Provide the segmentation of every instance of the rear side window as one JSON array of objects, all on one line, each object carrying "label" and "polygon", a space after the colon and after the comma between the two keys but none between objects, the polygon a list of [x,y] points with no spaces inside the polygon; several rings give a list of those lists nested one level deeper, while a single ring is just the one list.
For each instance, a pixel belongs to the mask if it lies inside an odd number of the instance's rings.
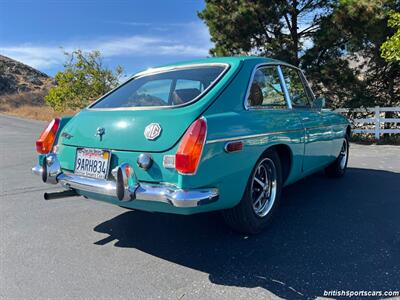
[{"label": "rear side window", "polygon": [[101,99],[97,102],[93,104],[90,108],[110,108],[139,107],[176,106],[183,105],[197,99],[203,94],[220,78],[227,67],[220,65],[211,66],[207,65],[173,70],[138,77],[132,79]]},{"label": "rear side window", "polygon": [[305,86],[302,78],[298,70],[288,67],[282,66],[283,73],[286,84],[293,107],[310,107],[311,100],[309,93],[305,90]]},{"label": "rear side window", "polygon": [[286,108],[286,103],[285,98],[282,89],[279,77],[275,66],[270,66],[268,67],[264,67],[257,69],[254,75],[253,80],[250,87],[250,91],[248,99],[248,105],[252,107],[269,107]]}]

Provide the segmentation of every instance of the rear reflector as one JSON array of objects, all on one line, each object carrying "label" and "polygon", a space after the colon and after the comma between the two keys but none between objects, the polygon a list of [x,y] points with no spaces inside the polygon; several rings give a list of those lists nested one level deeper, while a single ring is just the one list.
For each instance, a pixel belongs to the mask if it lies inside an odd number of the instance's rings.
[{"label": "rear reflector", "polygon": [[164,168],[168,168],[175,169],[175,155],[164,155],[163,160],[163,164]]},{"label": "rear reflector", "polygon": [[52,149],[60,123],[60,119],[58,118],[54,118],[49,124],[46,128],[41,134],[39,138],[36,142],[36,149],[38,153],[45,154],[49,153]]},{"label": "rear reflector", "polygon": [[198,167],[200,160],[206,136],[207,129],[207,125],[205,119],[201,118],[192,123],[188,129],[183,137],[177,152],[175,156],[175,167],[178,172],[182,174],[194,174]]},{"label": "rear reflector", "polygon": [[233,142],[230,142],[225,145],[225,151],[229,153],[234,152],[240,151],[243,150],[243,142],[241,141],[237,141]]}]

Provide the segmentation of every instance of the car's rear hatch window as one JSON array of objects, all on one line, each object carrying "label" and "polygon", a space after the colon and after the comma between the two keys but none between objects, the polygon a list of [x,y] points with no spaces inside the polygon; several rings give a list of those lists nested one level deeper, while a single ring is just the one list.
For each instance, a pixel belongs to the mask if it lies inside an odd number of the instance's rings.
[{"label": "car's rear hatch window", "polygon": [[182,106],[194,102],[207,92],[212,86],[222,75],[228,66],[221,64],[214,65],[202,65],[171,68],[161,68],[157,70],[145,72],[133,77],[133,78],[125,83],[90,106],[90,109],[136,108],[152,108],[161,107],[159,108]]}]

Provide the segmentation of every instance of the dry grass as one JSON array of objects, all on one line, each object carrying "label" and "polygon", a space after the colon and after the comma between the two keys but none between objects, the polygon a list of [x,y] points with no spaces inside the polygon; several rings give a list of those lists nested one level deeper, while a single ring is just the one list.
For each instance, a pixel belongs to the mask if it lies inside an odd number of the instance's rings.
[{"label": "dry grass", "polygon": [[61,115],[65,115],[69,113],[62,113],[56,112],[51,108],[47,106],[40,107],[36,106],[30,106],[26,105],[10,110],[4,111],[0,111],[6,114],[15,116],[23,118],[39,120],[45,121],[49,121],[56,117],[60,117]]},{"label": "dry grass", "polygon": [[0,112],[7,114],[24,118],[40,120],[48,121],[54,118],[63,115],[73,114],[77,112],[72,111],[68,111],[60,113],[55,111],[44,103],[44,97],[48,92],[45,90],[31,92],[21,93],[0,96]]},{"label": "dry grass", "polygon": [[21,106],[27,105],[34,106],[43,106],[45,103],[44,98],[47,94],[49,92],[45,89],[41,90],[34,91],[2,95],[0,97],[0,108],[15,108]]}]

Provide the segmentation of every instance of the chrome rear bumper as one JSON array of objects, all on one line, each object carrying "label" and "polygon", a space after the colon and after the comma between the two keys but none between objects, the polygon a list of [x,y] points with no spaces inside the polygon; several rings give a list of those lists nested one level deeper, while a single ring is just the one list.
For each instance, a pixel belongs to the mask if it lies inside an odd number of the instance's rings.
[{"label": "chrome rear bumper", "polygon": [[112,175],[116,180],[103,180],[90,178],[67,173],[61,171],[60,165],[56,154],[50,153],[45,158],[42,166],[38,165],[32,168],[32,172],[37,175],[41,176],[44,182],[52,184],[59,184],[67,190],[72,190],[83,191],[102,195],[115,197],[122,201],[130,201],[137,200],[162,202],[170,204],[176,207],[195,207],[215,202],[218,198],[219,194],[217,188],[194,189],[186,190],[178,188],[172,185],[142,183],[137,180],[133,170],[128,164],[124,163],[119,166],[112,171]]}]

